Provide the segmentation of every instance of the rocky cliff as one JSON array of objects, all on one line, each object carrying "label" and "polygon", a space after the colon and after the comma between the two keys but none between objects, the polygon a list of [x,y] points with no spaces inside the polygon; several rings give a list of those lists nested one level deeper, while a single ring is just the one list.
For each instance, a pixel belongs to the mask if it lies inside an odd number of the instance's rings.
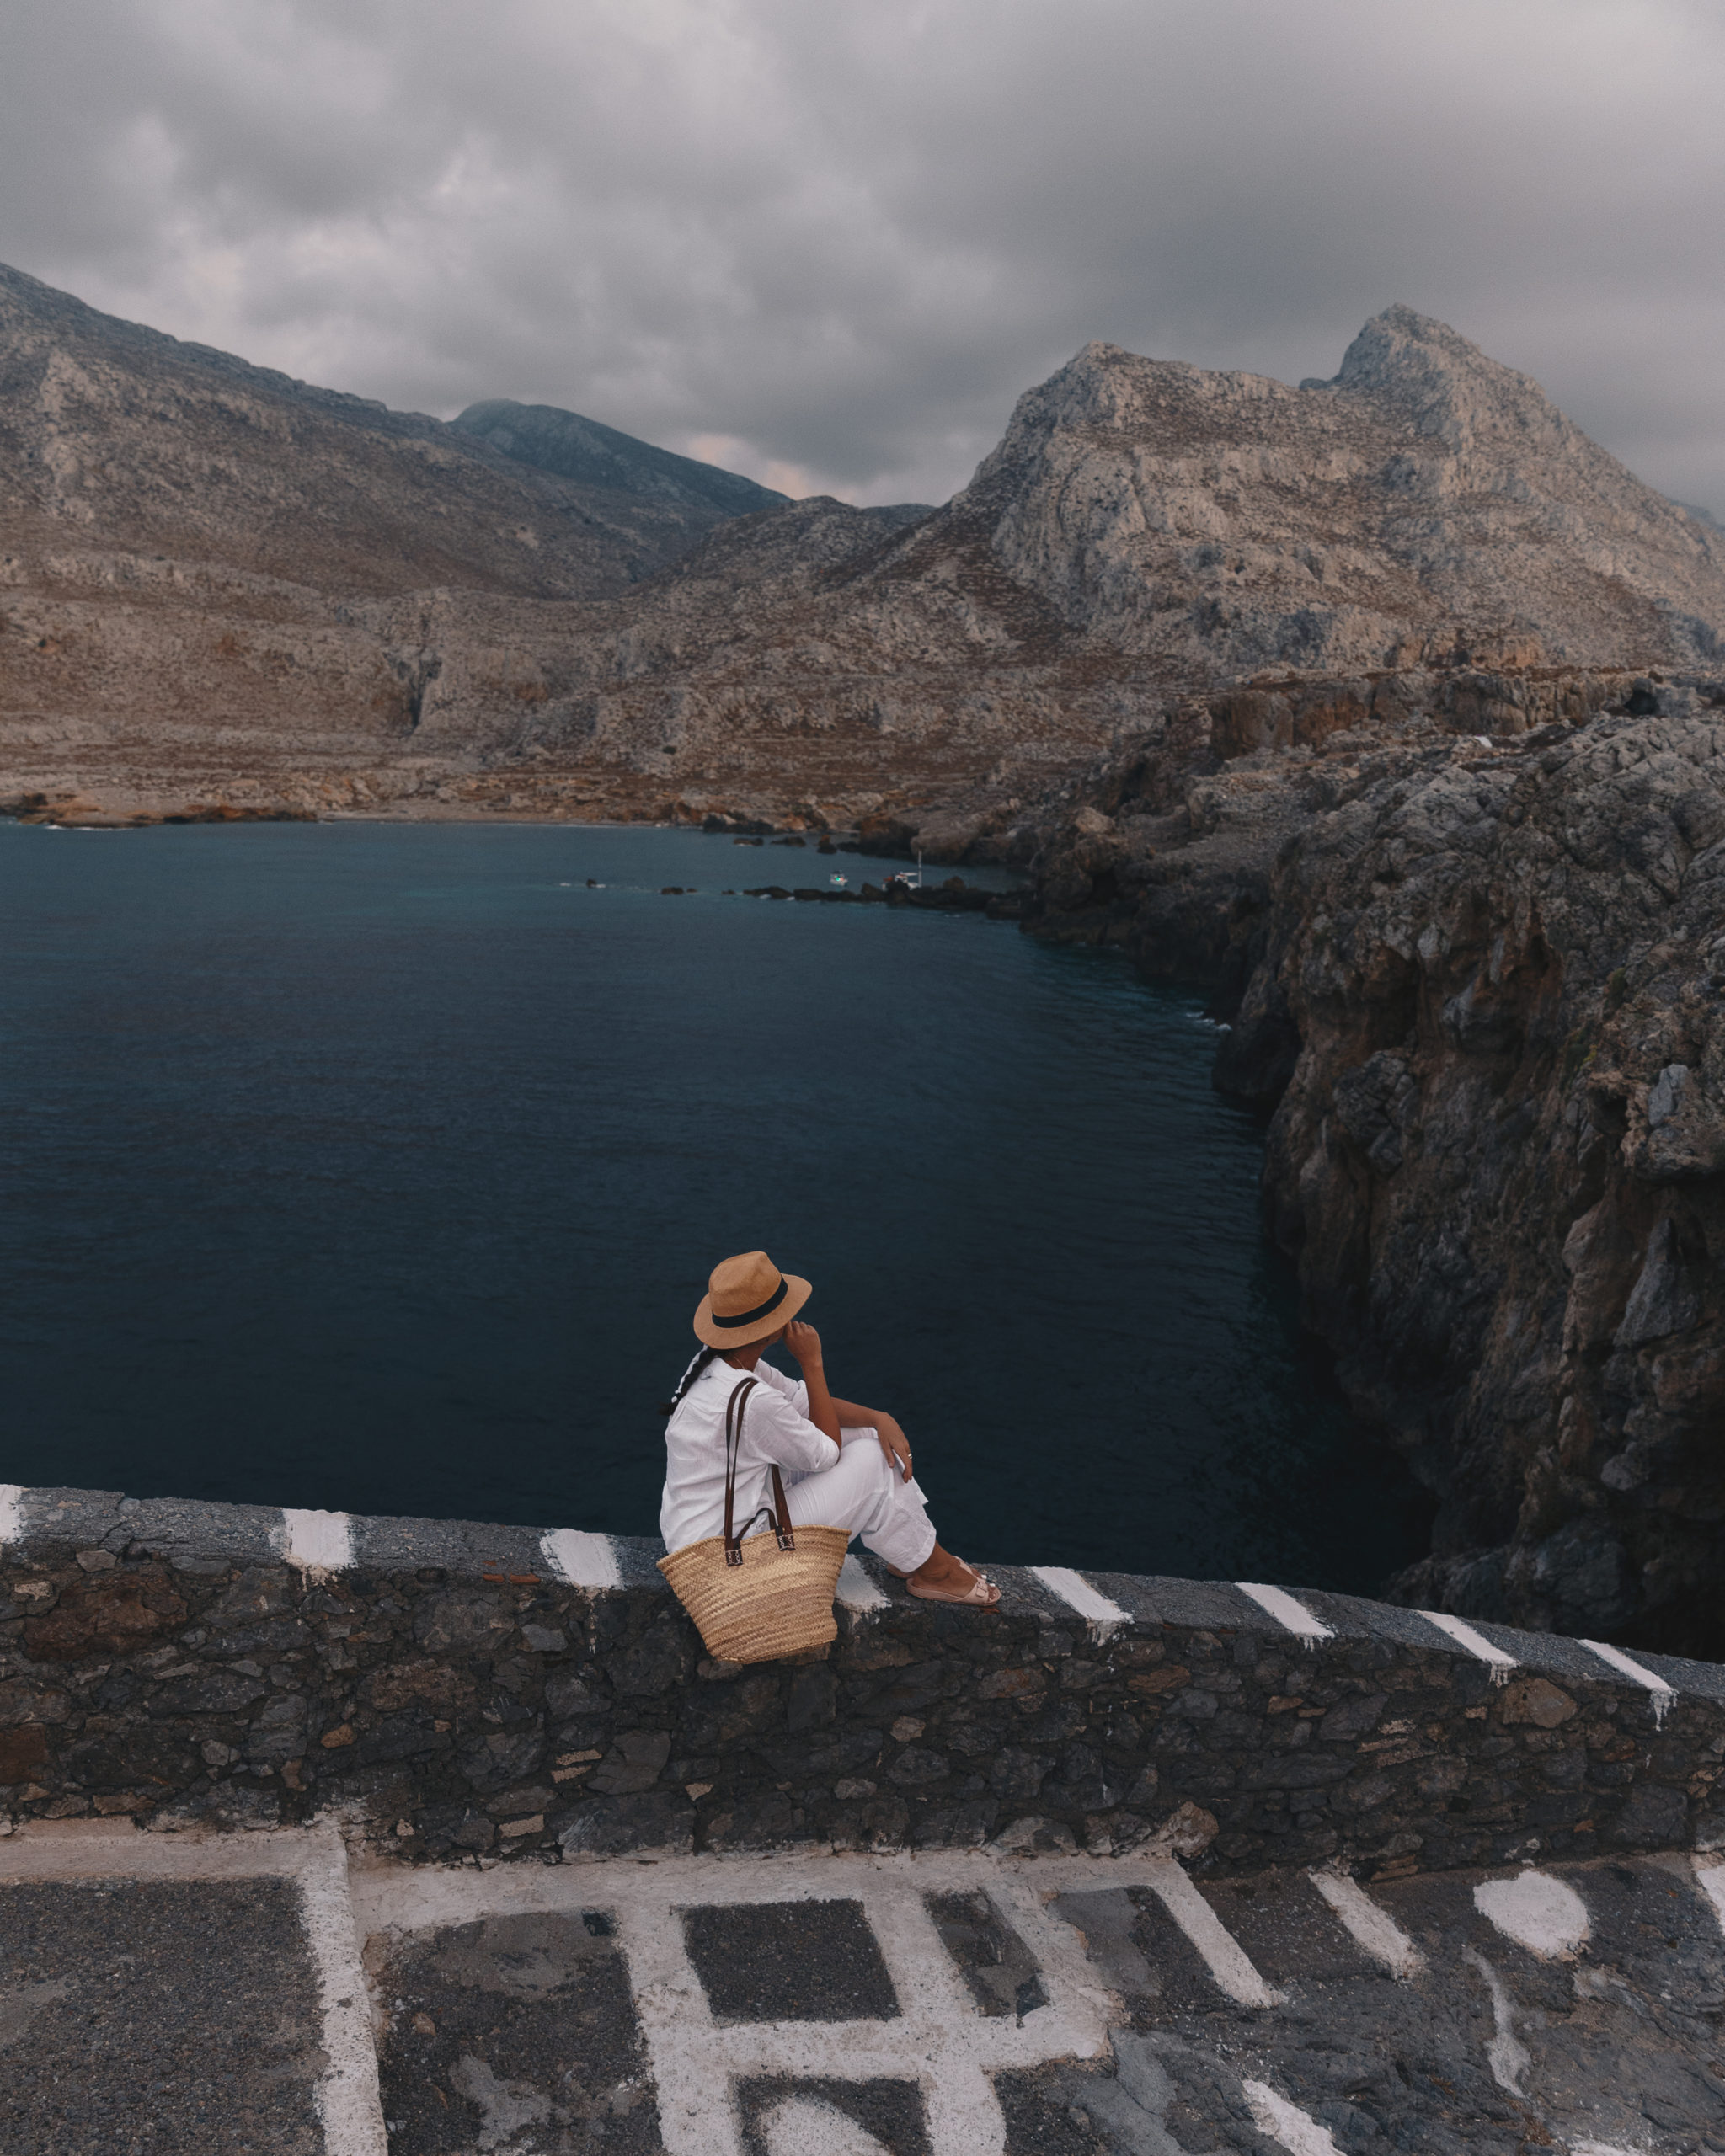
[{"label": "rocky cliff", "polygon": [[460,812],[740,815],[1005,827],[1099,752],[1146,733],[1174,700],[1268,678],[1299,702],[1338,672],[1447,680],[1487,667],[1516,687],[1556,669],[1706,665],[1725,632],[1725,547],[1711,521],[1663,499],[1585,438],[1528,382],[1441,325],[1397,307],[1365,326],[1332,382],[1298,387],[1090,346],[1020,403],[1000,446],[944,508],[857,510],[830,500],[778,506],[764,491],[551,408],[480,404],[452,427],[314,388],[106,318],[9,271],[0,275],[0,462],[4,464],[0,789]]},{"label": "rocky cliff", "polygon": [[1274,870],[1272,931],[1241,1015],[1242,1060],[1293,1033],[1300,1048],[1271,1130],[1267,1183],[1273,1232],[1296,1259],[1311,1318],[1341,1350],[1348,1384],[1427,1469],[1442,1501],[1431,1560],[1406,1588],[1457,1611],[1712,1652],[1725,1641],[1725,1462],[1717,1443],[1725,1411],[1725,712],[1673,696],[1666,716],[1599,722],[1578,736],[1386,771],[1295,840]]},{"label": "rocky cliff", "polygon": [[1217,1059],[1222,1090],[1273,1113],[1264,1185],[1271,1231],[1297,1266],[1307,1319],[1332,1343],[1352,1397],[1407,1454],[1439,1499],[1432,1557],[1398,1584],[1404,1598],[1462,1614],[1706,1653],[1725,1643],[1725,1469],[1717,1441],[1725,1406],[1725,678],[1667,681],[1600,672],[1548,677],[1519,709],[1497,703],[1495,734],[1471,731],[1503,676],[1408,707],[1409,677],[1330,684],[1307,701],[1232,696],[1182,711],[1092,776],[1037,835],[1041,932],[1123,946],[1150,974],[1209,982],[1233,1025]]}]

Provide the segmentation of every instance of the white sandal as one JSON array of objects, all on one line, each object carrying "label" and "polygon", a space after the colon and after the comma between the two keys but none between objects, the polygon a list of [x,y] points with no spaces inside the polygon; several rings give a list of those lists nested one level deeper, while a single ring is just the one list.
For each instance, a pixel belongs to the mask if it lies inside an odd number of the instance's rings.
[{"label": "white sandal", "polygon": [[905,1582],[909,1593],[917,1598],[950,1604],[989,1609],[996,1608],[1000,1599],[1000,1591],[981,1572],[973,1571],[973,1577],[969,1586],[960,1592],[937,1586],[918,1586],[907,1578]]}]

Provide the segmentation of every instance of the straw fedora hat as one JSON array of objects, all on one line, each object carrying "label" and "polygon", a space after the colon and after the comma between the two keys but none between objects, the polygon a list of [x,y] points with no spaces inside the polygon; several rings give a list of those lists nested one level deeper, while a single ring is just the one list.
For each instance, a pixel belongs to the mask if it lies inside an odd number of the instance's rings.
[{"label": "straw fedora hat", "polygon": [[709,1275],[709,1290],[698,1306],[692,1323],[696,1336],[705,1344],[724,1351],[747,1346],[775,1334],[801,1310],[813,1291],[806,1279],[782,1273],[764,1251],[757,1251],[727,1258]]}]

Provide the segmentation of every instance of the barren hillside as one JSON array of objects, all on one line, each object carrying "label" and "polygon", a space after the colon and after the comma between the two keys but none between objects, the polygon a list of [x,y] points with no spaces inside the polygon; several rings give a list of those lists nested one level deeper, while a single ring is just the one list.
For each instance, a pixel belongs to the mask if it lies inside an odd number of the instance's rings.
[{"label": "barren hillside", "polygon": [[1189,696],[1268,678],[1298,687],[1327,675],[1705,664],[1725,638],[1725,545],[1715,527],[1647,488],[1568,422],[1537,387],[1439,323],[1397,307],[1365,325],[1332,381],[1299,387],[1090,346],[1020,402],[1000,446],[944,508],[857,510],[824,499],[725,516],[765,491],[547,408],[483,404],[451,427],[303,385],[109,318],[12,272],[0,274],[0,460],[7,478],[0,668],[0,793],[82,792],[115,803],[198,798],[443,813],[800,815],[813,819],[964,810],[1001,822]]}]

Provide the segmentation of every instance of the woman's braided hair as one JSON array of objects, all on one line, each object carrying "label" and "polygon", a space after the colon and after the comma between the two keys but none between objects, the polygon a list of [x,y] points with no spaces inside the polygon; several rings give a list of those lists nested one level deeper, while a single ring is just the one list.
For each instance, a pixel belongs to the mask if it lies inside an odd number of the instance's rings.
[{"label": "woman's braided hair", "polygon": [[662,1412],[668,1416],[674,1412],[693,1385],[714,1360],[718,1359],[723,1351],[713,1346],[703,1346],[687,1367],[671,1399],[662,1404]]}]

